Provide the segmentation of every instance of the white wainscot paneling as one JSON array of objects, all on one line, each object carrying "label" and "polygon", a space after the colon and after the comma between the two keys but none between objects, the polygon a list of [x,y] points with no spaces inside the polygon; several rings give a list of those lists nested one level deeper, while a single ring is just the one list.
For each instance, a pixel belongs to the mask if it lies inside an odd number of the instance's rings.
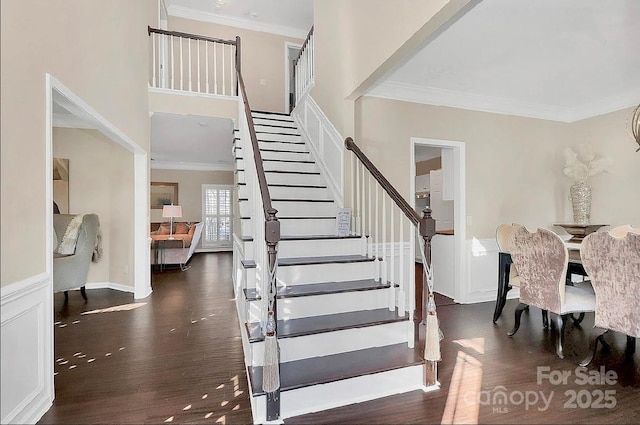
[{"label": "white wainscot paneling", "polygon": [[36,423],[51,406],[53,399],[53,381],[52,370],[53,360],[52,287],[50,277],[46,272],[28,279],[2,287],[0,298],[1,312],[0,332],[1,344],[1,408],[0,413],[1,423]]},{"label": "white wainscot paneling", "polygon": [[338,132],[310,95],[306,94],[297,103],[292,115],[306,143],[313,158],[316,162],[338,206],[343,207],[343,185],[344,139]]},{"label": "white wainscot paneling", "polygon": [[[478,239],[474,238],[466,241],[467,262],[467,270],[469,274],[469,284],[467,290],[463,292],[462,300],[466,303],[486,302],[491,301],[495,302],[497,296],[498,276],[498,254],[499,250],[495,238],[485,239]],[[518,287],[508,292],[508,298],[517,298],[519,295]]]}]

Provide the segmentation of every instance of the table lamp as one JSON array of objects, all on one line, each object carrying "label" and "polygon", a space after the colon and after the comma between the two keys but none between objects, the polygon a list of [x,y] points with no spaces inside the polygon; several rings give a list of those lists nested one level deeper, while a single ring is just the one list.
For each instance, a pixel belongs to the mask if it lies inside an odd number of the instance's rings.
[{"label": "table lamp", "polygon": [[175,217],[177,218],[182,217],[182,210],[181,206],[170,204],[172,205],[164,205],[163,207],[162,216],[165,218],[170,218],[170,235],[167,240],[174,240],[173,233],[172,234],[173,228],[173,218]]}]

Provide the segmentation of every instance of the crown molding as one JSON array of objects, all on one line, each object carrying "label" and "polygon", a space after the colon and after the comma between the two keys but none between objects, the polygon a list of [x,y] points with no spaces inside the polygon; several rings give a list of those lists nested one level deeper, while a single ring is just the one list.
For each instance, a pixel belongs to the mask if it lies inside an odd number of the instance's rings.
[{"label": "crown molding", "polygon": [[425,104],[472,110],[483,112],[511,115],[569,123],[611,112],[635,105],[640,95],[640,91],[631,92],[572,108],[517,101],[488,96],[483,96],[437,88],[417,86],[398,82],[385,82],[378,85],[368,92],[368,96]]},{"label": "crown molding", "polygon": [[371,89],[366,95],[382,98],[400,100],[409,102],[442,106],[509,115],[515,115],[533,118],[568,122],[566,108],[555,107],[533,103],[517,102],[500,98],[485,96],[428,87],[417,86],[398,82],[385,82]]},{"label": "crown molding", "polygon": [[234,171],[235,168],[233,164],[218,164],[198,163],[178,162],[166,161],[150,160],[150,168],[153,169],[176,170],[203,171]]},{"label": "crown molding", "polygon": [[290,27],[271,24],[260,23],[247,19],[237,18],[218,15],[210,12],[206,12],[181,6],[174,5],[170,5],[168,9],[168,14],[172,16],[234,27],[260,32],[270,33],[303,40],[306,38],[308,30],[302,30]]}]

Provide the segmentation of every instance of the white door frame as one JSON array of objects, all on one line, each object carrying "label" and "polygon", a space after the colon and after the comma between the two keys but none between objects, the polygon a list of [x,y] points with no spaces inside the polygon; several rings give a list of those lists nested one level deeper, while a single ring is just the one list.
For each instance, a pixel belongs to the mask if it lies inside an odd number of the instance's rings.
[{"label": "white door frame", "polygon": [[[285,112],[289,114],[290,105],[289,92],[290,88],[290,84],[289,59],[288,54],[290,48],[294,48],[301,49],[302,45],[286,41],[285,40],[284,47],[284,57],[285,79]],[[295,92],[295,86],[294,88],[294,94]]]},{"label": "white door frame", "polygon": [[[70,111],[77,117],[82,119],[109,139],[133,153],[134,161],[134,209],[132,217],[134,228],[134,245],[133,249],[134,259],[133,269],[134,285],[134,299],[140,299],[148,297],[152,291],[150,280],[150,249],[148,241],[149,219],[149,206],[148,156],[147,152],[112,124],[52,75],[46,74],[46,152],[46,177],[45,181],[47,213],[47,227],[46,244],[50,248],[53,235],[52,207],[53,203],[53,185],[51,177],[53,155],[52,151],[53,133],[53,102],[54,92],[64,97],[74,110]],[[46,262],[47,272],[52,277],[53,252],[48,249],[49,254]]]},{"label": "white door frame", "polygon": [[416,146],[425,146],[449,149],[453,149],[454,165],[454,272],[455,289],[454,287],[454,299],[458,302],[464,302],[465,294],[468,293],[469,279],[466,269],[466,181],[465,144],[464,142],[414,137],[410,137],[410,142],[410,193],[415,193],[415,177],[416,173],[415,164],[415,150]]}]

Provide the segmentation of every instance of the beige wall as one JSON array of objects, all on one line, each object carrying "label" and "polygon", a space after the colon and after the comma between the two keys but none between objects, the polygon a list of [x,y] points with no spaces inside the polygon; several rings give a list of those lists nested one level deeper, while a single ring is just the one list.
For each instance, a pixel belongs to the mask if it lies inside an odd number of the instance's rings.
[{"label": "beige wall", "polygon": [[570,203],[567,198],[571,180],[562,174],[564,147],[583,142],[590,142],[597,152],[605,153],[614,159],[616,166],[612,173],[593,177],[594,196],[592,210],[592,221],[612,224],[635,223],[640,219],[640,199],[634,186],[640,179],[640,170],[633,158],[633,145],[624,134],[624,123],[629,111],[621,111],[571,124],[542,120],[364,97],[357,102],[357,122],[356,141],[372,161],[407,200],[411,200],[409,185],[410,136],[464,142],[466,150],[466,188],[468,225],[467,238],[490,238],[495,236],[495,229],[501,222],[519,222],[531,228],[544,227],[563,232],[551,225],[556,222],[572,222]]},{"label": "beige wall", "polygon": [[452,16],[469,3],[469,0],[399,0],[395,1],[373,0],[324,0],[314,2],[315,82],[311,95],[340,133],[346,137],[352,135],[354,118],[353,102],[344,101],[350,97],[354,99],[361,94],[378,78],[398,64],[410,53],[430,36]]},{"label": "beige wall", "polygon": [[0,3],[0,45],[2,60],[0,65],[1,121],[0,171],[1,175],[1,269],[0,285],[5,285],[31,277],[46,271],[46,261],[49,251],[45,245],[47,216],[46,211],[46,188],[50,180],[45,174],[46,126],[45,116],[46,106],[45,73],[50,73],[143,149],[149,149],[149,130],[147,85],[148,69],[148,44],[147,25],[157,22],[157,0],[116,0],[105,2],[78,0],[5,0]]},{"label": "beige wall", "polygon": [[[231,171],[202,171],[180,170],[171,170],[151,169],[151,181],[170,182],[178,182],[178,195],[179,203],[182,207],[183,217],[176,221],[197,222],[202,221],[202,185],[207,184],[230,185],[234,185],[234,173]],[[164,222],[169,220],[162,217],[162,210],[158,209],[151,209],[151,222]]]},{"label": "beige wall", "polygon": [[436,170],[442,168],[441,161],[441,157],[436,157],[438,158],[434,158],[424,161],[416,162],[415,166],[416,168],[416,175],[420,175],[429,174],[431,170]]},{"label": "beige wall", "polygon": [[69,200],[70,213],[94,213],[99,216],[102,234],[103,256],[98,263],[91,263],[87,282],[110,282],[128,285],[133,285],[132,271],[133,257],[132,247],[133,241],[133,223],[129,214],[133,207],[133,189],[131,183],[133,179],[133,154],[94,130],[55,128],[53,134],[53,155],[68,158],[70,163]]},{"label": "beige wall", "polygon": [[[285,112],[285,41],[301,45],[304,40],[267,33],[254,31],[211,23],[192,20],[170,16],[168,24],[170,30],[184,32],[228,40],[235,40],[236,35],[241,37],[242,73],[250,103],[252,109],[280,112]],[[265,80],[265,85],[260,84],[260,79]]]},{"label": "beige wall", "polygon": [[238,100],[232,100],[204,97],[183,95],[174,93],[165,93],[149,92],[149,111],[202,116],[209,116],[232,119],[234,123],[237,122],[238,110]]}]

